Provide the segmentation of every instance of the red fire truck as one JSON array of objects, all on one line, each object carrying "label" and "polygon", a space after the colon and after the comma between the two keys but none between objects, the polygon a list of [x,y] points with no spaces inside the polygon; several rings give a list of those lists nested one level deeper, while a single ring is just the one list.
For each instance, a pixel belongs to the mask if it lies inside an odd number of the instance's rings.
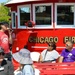
[{"label": "red fire truck", "polygon": [[[11,16],[12,22],[12,26],[11,26],[13,30],[14,30],[12,35],[14,42],[12,48],[13,53],[16,52],[22,48],[27,44],[28,45],[28,49],[32,52],[35,51],[40,52],[47,47],[46,41],[47,42],[53,41],[55,42],[57,46],[57,51],[60,53],[61,52],[64,47],[65,49],[65,42],[68,40],[72,40],[75,44],[75,0],[13,0],[11,1],[7,3],[6,2],[6,6],[10,8],[11,10]],[[26,24],[29,20],[31,20],[35,22],[35,26],[34,26],[31,28],[27,28],[25,24],[25,22]]]}]

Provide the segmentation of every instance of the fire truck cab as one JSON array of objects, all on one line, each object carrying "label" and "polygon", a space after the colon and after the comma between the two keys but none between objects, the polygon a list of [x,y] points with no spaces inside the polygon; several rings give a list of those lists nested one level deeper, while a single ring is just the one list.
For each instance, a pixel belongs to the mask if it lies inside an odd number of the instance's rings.
[{"label": "fire truck cab", "polygon": [[[7,3],[6,2],[6,6],[10,8],[11,10],[11,18],[12,22],[11,25],[13,26],[11,26],[13,30],[14,30],[12,35],[14,42],[12,48],[12,52],[14,53],[18,51],[22,48],[27,44],[28,45],[28,49],[32,52],[37,51],[37,52],[41,52],[43,49],[47,48],[47,42],[51,42],[51,41],[56,43],[57,47],[56,51],[57,50],[60,53],[63,49],[64,47],[65,49],[65,42],[69,40],[72,40],[75,44],[75,0],[13,0],[11,1]],[[30,20],[32,20],[35,24],[35,26],[27,28],[25,24],[26,23]],[[74,46],[75,48],[75,45]]]}]

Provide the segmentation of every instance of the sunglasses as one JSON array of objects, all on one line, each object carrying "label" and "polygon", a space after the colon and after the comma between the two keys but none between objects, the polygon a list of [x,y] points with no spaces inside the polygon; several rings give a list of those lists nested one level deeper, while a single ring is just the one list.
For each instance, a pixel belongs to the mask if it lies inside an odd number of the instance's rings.
[{"label": "sunglasses", "polygon": [[5,53],[1,52],[3,53],[0,53],[0,55],[3,55],[4,57]]},{"label": "sunglasses", "polygon": [[48,45],[52,47],[54,46],[52,45]]},{"label": "sunglasses", "polygon": [[65,45],[68,47],[71,45],[67,44]]}]

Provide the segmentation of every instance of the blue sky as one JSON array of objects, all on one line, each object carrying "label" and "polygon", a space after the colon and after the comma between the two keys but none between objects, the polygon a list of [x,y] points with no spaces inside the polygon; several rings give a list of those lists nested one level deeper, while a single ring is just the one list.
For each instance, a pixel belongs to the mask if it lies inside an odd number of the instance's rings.
[{"label": "blue sky", "polygon": [[7,0],[0,0],[0,3],[7,2]]}]

